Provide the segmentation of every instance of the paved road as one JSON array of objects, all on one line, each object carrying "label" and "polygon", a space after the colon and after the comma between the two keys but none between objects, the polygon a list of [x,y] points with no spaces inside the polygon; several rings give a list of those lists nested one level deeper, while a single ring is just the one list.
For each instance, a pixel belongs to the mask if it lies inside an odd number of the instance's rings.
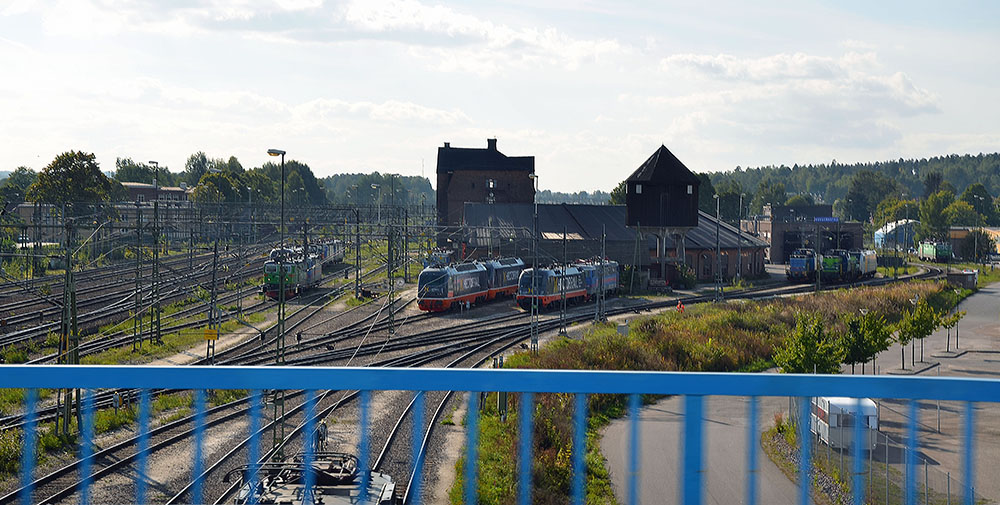
[{"label": "paved road", "polygon": [[[969,312],[960,324],[960,352],[945,353],[946,347],[955,350],[954,330],[948,343],[946,330],[938,330],[924,342],[924,363],[919,362],[920,354],[918,343],[916,367],[910,364],[910,348],[906,349],[906,371],[900,370],[900,347],[896,345],[878,356],[879,373],[920,373],[924,375],[975,377],[1000,377],[1000,283],[989,286],[963,301],[958,309]],[[744,398],[708,398],[706,409],[706,504],[745,503],[746,449],[746,403]],[[646,504],[679,502],[679,472],[681,454],[682,398],[671,398],[643,408],[640,414],[641,445],[640,502]],[[962,405],[952,402],[941,402],[941,427],[938,433],[937,403],[923,401],[920,405],[920,453],[939,476],[951,475],[955,486],[961,477]],[[994,501],[1000,501],[1000,479],[996,479],[996,463],[1000,458],[1000,404],[976,404],[976,493]],[[628,437],[628,419],[620,419],[609,425],[601,442],[618,500],[625,504]],[[757,503],[776,504],[797,504],[797,487],[761,453]],[[882,401],[881,430],[898,440],[903,440],[905,405],[900,402]],[[762,399],[760,422],[763,427],[772,422],[774,412],[787,410],[787,398]]]},{"label": "paved road", "polygon": [[[706,446],[705,504],[730,504],[745,503],[747,466],[747,403],[744,397],[710,397],[706,403],[705,432]],[[673,397],[643,408],[640,413],[640,502],[644,504],[679,503],[679,484],[682,453],[681,435],[683,416],[682,397]],[[626,468],[628,444],[628,418],[614,421],[606,429],[601,445],[611,471],[611,479],[620,502],[626,503]],[[796,504],[797,488],[768,458],[758,451],[759,460],[758,504]],[[767,398],[760,402],[760,423],[773,419],[773,413],[787,409],[787,399]]]}]

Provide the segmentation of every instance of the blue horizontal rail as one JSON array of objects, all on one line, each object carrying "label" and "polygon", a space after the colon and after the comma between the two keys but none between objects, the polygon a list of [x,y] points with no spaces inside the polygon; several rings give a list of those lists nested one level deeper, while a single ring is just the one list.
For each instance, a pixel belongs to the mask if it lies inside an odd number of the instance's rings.
[{"label": "blue horizontal rail", "polygon": [[[201,452],[205,389],[251,389],[249,468],[258,468],[258,448],[262,390],[282,389],[323,390],[362,390],[360,429],[361,495],[365,494],[370,477],[368,467],[370,390],[400,390],[417,392],[418,405],[423,406],[422,392],[459,389],[472,392],[521,392],[519,431],[526,433],[519,440],[517,501],[524,504],[531,503],[532,415],[535,393],[564,393],[574,395],[572,466],[572,503],[583,503],[585,495],[586,394],[629,394],[628,410],[630,421],[627,490],[627,504],[638,503],[638,454],[641,443],[638,428],[639,394],[685,395],[682,467],[678,487],[682,503],[693,505],[704,503],[704,396],[750,396],[748,437],[757,437],[758,396],[799,397],[799,419],[809,419],[808,398],[819,396],[889,398],[910,400],[911,414],[907,428],[907,454],[911,460],[919,445],[915,413],[917,400],[965,401],[963,478],[964,503],[972,504],[974,495],[973,463],[974,459],[973,402],[1000,402],[1000,380],[971,378],[655,372],[550,370],[485,370],[369,368],[244,367],[52,366],[5,365],[0,367],[0,388],[29,388],[25,406],[28,417],[26,440],[36,439],[34,417],[38,388],[136,388],[142,390],[141,440],[136,475],[145,476],[149,432],[148,391],[155,388],[195,390],[198,419],[192,497],[202,498]],[[474,503],[477,497],[479,394],[471,394],[468,403],[464,497],[467,503]],[[30,504],[35,444],[27,443],[23,456],[21,501]],[[756,443],[748,443],[747,503],[757,503]],[[810,444],[804,444],[800,460],[800,503],[809,504]],[[90,402],[92,391],[86,391],[82,442],[82,455],[87,457],[93,435]],[[913,461],[907,468],[905,497],[910,504],[916,499]],[[408,503],[421,503],[419,478],[407,496]],[[418,476],[422,473],[422,455],[414,449],[411,465]],[[422,414],[415,415],[413,440],[420,440],[423,425]],[[146,491],[141,478],[136,485],[136,500],[144,500]],[[808,421],[799,425],[803,441],[809,436]],[[84,478],[80,490],[85,503],[89,479]],[[863,502],[857,491],[864,486],[854,485],[854,504]],[[307,412],[313,413],[315,399],[309,392]],[[87,477],[91,466],[85,462],[80,472]],[[854,467],[854,480],[860,482],[860,466]],[[306,459],[312,459],[312,448],[306,447]],[[308,415],[306,434],[314,422]]]},{"label": "blue horizontal rail", "polygon": [[620,371],[399,368],[371,368],[353,367],[331,368],[287,367],[173,367],[62,365],[0,365],[0,388],[144,388],[201,389],[208,385],[215,389],[347,389],[370,390],[446,391],[455,389],[458,384],[467,391],[493,391],[551,393],[671,394],[713,396],[834,396],[853,397],[861,393],[863,397],[986,402],[1000,402],[1000,380],[972,378],[839,375],[713,373]]}]

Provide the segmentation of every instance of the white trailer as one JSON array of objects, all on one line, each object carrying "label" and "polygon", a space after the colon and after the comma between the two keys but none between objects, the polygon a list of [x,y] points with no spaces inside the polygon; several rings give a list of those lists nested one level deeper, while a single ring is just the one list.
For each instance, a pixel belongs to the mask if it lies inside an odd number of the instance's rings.
[{"label": "white trailer", "polygon": [[832,448],[853,448],[856,421],[862,423],[864,436],[863,445],[870,450],[875,448],[877,442],[878,424],[878,413],[876,403],[870,399],[861,399],[859,404],[857,399],[842,397],[813,397],[811,403],[810,427],[812,432],[822,441]]}]

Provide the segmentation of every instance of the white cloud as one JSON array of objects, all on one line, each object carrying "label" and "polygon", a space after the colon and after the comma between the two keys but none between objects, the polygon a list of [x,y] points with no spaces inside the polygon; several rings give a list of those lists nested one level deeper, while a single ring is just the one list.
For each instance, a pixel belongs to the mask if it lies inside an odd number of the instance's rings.
[{"label": "white cloud", "polygon": [[451,8],[439,5],[429,6],[415,0],[382,0],[372,1],[356,0],[343,7],[338,20],[355,29],[389,38],[413,34],[407,41],[415,45],[409,50],[414,55],[436,63],[438,69],[446,71],[462,71],[480,75],[494,75],[509,67],[539,66],[554,65],[573,70],[590,61],[597,61],[614,54],[628,51],[618,41],[609,39],[577,39],[552,27],[514,28],[455,11]]}]

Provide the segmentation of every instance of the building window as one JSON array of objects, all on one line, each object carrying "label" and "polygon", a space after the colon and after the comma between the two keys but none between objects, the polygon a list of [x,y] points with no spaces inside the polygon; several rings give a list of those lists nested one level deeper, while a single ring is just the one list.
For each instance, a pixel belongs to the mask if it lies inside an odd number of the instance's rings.
[{"label": "building window", "polygon": [[138,194],[140,195],[137,195],[138,202],[144,202],[145,200],[144,195],[142,194]]},{"label": "building window", "polygon": [[702,272],[702,277],[705,278],[711,277],[712,273],[712,263],[711,259],[708,254],[701,254]]},{"label": "building window", "polygon": [[693,186],[691,185],[687,185],[687,194],[691,195],[692,193],[693,195]]},{"label": "building window", "polygon": [[635,194],[641,194],[642,192],[642,185],[640,184],[636,184],[635,187]]}]

